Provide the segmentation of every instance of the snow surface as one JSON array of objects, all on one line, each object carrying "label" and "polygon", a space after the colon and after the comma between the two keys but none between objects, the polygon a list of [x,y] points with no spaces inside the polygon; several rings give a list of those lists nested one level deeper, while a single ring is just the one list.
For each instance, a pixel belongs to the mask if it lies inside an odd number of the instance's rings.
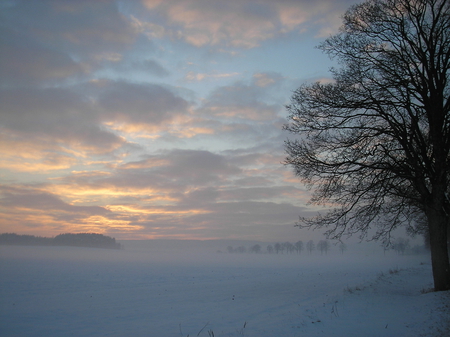
[{"label": "snow surface", "polygon": [[162,241],[124,242],[124,250],[66,247],[32,247],[0,246],[0,336],[216,336],[312,336],[450,336],[450,292],[427,292],[433,285],[428,255],[398,255],[389,251],[385,256],[380,248],[367,252],[350,248],[342,255],[335,249],[326,256],[316,252],[311,255],[241,254],[218,253],[217,249],[226,252],[227,242],[184,242]]}]

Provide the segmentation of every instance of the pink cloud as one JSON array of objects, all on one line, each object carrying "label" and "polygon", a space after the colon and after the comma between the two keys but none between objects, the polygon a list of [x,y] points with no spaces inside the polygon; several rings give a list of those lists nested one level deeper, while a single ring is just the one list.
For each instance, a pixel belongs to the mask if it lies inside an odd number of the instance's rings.
[{"label": "pink cloud", "polygon": [[[284,1],[254,0],[250,1],[240,0],[176,0],[172,1],[148,0],[143,0],[144,6],[150,11],[157,12],[166,18],[168,24],[159,26],[164,27],[165,33],[173,37],[180,38],[190,44],[198,47],[224,45],[242,48],[251,48],[259,46],[261,42],[294,31],[302,32],[307,30],[322,19],[337,16],[347,7],[346,1],[324,1],[292,0]],[[321,31],[315,35],[321,35],[338,27],[341,21],[325,19],[321,21]]]}]

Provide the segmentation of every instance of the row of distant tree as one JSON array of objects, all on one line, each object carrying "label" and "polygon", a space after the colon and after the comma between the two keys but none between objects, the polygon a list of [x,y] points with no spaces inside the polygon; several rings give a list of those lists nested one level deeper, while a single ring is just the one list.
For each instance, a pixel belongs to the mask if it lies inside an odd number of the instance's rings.
[{"label": "row of distant tree", "polygon": [[[331,248],[330,242],[326,240],[321,240],[316,243],[312,240],[307,241],[304,245],[303,241],[298,241],[294,243],[287,242],[281,243],[270,244],[263,248],[260,244],[256,244],[248,248],[244,246],[233,247],[228,245],[227,249],[227,253],[255,253],[278,254],[300,254],[304,251],[310,254],[316,250],[322,254],[327,254]],[[384,250],[393,250],[399,254],[405,254],[405,252],[416,254],[424,253],[426,250],[426,246],[417,246],[411,247],[409,240],[400,237],[387,246],[383,246]],[[337,246],[337,247],[342,255],[347,249],[346,243],[341,242]]]},{"label": "row of distant tree", "polygon": [[117,249],[121,249],[121,244],[116,242],[115,238],[95,233],[75,233],[77,234],[70,233],[60,234],[52,238],[29,235],[20,235],[13,233],[4,233],[0,235],[0,245],[23,245],[46,246],[67,246],[90,247],[100,248]]},{"label": "row of distant tree", "polygon": [[[247,249],[246,247],[240,246],[236,248],[229,246],[227,248],[228,253],[244,253],[248,252],[253,253],[283,254],[300,254],[306,250],[310,254],[315,250],[320,251],[321,254],[327,254],[331,247],[330,242],[326,240],[322,240],[316,243],[312,240],[310,240],[304,244],[302,240],[295,243],[288,242],[271,244],[267,245],[264,249],[260,244],[256,244]],[[342,254],[346,251],[347,247],[344,243],[341,243],[337,246]]]}]

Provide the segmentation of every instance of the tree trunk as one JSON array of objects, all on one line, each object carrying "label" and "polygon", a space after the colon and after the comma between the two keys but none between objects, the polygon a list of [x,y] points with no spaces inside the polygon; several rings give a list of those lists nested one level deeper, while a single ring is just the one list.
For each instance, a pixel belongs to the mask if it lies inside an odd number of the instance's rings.
[{"label": "tree trunk", "polygon": [[429,230],[432,266],[435,291],[441,291],[450,290],[450,264],[449,260],[447,236],[448,219],[444,211],[429,210],[427,214]]}]

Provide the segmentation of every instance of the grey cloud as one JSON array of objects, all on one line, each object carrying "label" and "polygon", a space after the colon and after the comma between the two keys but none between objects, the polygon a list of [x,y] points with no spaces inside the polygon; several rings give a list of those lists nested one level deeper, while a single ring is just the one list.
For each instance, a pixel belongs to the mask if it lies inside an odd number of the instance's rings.
[{"label": "grey cloud", "polygon": [[[171,217],[164,213],[152,213],[133,222],[129,225],[144,227],[140,231],[147,234],[165,237],[193,237],[198,239],[215,237],[228,238],[254,237],[269,240],[274,237],[280,237],[280,233],[276,233],[277,229],[290,235],[300,233],[298,229],[294,228],[294,224],[298,219],[299,214],[307,216],[311,215],[304,207],[300,207],[287,203],[261,202],[253,201],[202,203],[200,198],[195,208],[192,204],[164,207],[165,211],[172,213],[182,212],[177,216]],[[206,196],[211,192],[207,189],[201,192]],[[201,212],[182,213],[193,209]],[[285,230],[289,228],[293,230]]]},{"label": "grey cloud", "polygon": [[0,188],[0,192],[2,196],[0,199],[0,205],[13,209],[19,209],[23,208],[36,210],[55,211],[61,211],[81,215],[104,215],[110,213],[110,211],[100,206],[77,206],[66,203],[57,196],[47,192],[36,190],[13,188]]},{"label": "grey cloud", "polygon": [[[145,168],[139,169],[133,169],[128,172],[122,172],[126,177],[130,174],[136,178],[136,175],[143,176],[143,179],[139,180],[141,183],[148,182],[151,186],[155,186],[181,192],[188,186],[202,186],[221,184],[227,181],[230,176],[237,175],[242,172],[238,167],[229,164],[226,157],[208,151],[194,150],[178,150],[166,151],[160,155],[149,158],[142,163]],[[146,169],[144,163],[150,163],[154,160],[163,160],[164,164]]]},{"label": "grey cloud", "polygon": [[142,63],[138,64],[138,68],[139,68],[153,75],[160,77],[164,77],[170,75],[169,71],[164,68],[161,64],[156,61],[151,59],[147,59],[142,62]]},{"label": "grey cloud", "polygon": [[[243,234],[242,229],[248,227],[258,232],[258,226],[264,227],[274,225],[289,225],[293,227],[299,215],[312,215],[304,207],[300,207],[287,203],[262,202],[250,201],[243,201],[239,202],[218,202],[211,204],[198,204],[199,208],[206,211],[198,214],[188,214],[181,218],[178,217],[168,218],[164,214],[148,216],[147,220],[135,224],[143,225],[147,228],[158,227],[157,233],[163,235],[169,234],[175,228],[177,233],[184,229],[183,234],[193,234],[202,237],[206,237],[216,234],[217,230],[223,229],[223,234],[227,236],[235,234]],[[166,210],[176,212],[184,209],[176,206],[174,207],[168,207]]]},{"label": "grey cloud", "polygon": [[64,80],[68,77],[76,75],[81,75],[83,71],[82,67],[73,60],[68,54],[37,44],[27,36],[0,27],[0,74],[3,86],[19,85],[42,84],[42,80],[48,83]]},{"label": "grey cloud", "polygon": [[257,164],[261,160],[264,155],[264,153],[258,152],[256,148],[251,148],[249,149],[245,149],[231,150],[225,151],[225,153],[229,158],[230,162],[240,166],[249,166]]},{"label": "grey cloud", "polygon": [[182,200],[180,200],[180,204],[184,206],[190,205],[192,207],[196,207],[201,206],[202,208],[210,204],[215,203],[220,196],[221,192],[220,192],[214,187],[201,187],[187,193],[182,196]]},{"label": "grey cloud", "polygon": [[[226,188],[208,187],[201,187],[188,192],[180,196],[180,200],[177,207],[195,208],[198,207],[213,212],[217,211],[215,204],[232,205],[235,207],[234,203],[248,202],[250,201],[260,203],[269,200],[283,199],[288,194],[302,194],[299,190],[294,187],[288,186],[267,186],[263,187],[259,186],[241,187],[237,184]],[[242,213],[242,210],[238,211]]]},{"label": "grey cloud", "polygon": [[5,84],[23,85],[45,80],[61,80],[74,75],[82,75],[99,67],[106,60],[117,59],[135,40],[137,33],[128,19],[119,12],[115,1],[82,1],[60,0],[47,0],[43,1],[12,1],[9,6],[4,6],[0,12],[0,19],[2,25],[0,45],[2,52],[0,74]]},{"label": "grey cloud", "polygon": [[[88,186],[92,189],[101,188],[127,189],[132,187],[138,195],[140,190],[153,189],[158,193],[178,200],[177,207],[196,207],[200,205],[204,207],[218,201],[223,202],[254,200],[270,200],[276,198],[282,199],[295,194],[301,195],[301,191],[292,186],[276,185],[274,181],[269,180],[267,173],[264,177],[252,176],[247,176],[240,166],[249,164],[248,160],[232,160],[232,157],[212,153],[208,151],[188,150],[173,150],[150,156],[143,160],[128,163],[121,166],[111,175],[74,175],[66,178],[66,182],[79,185]],[[251,163],[262,157],[252,158]]]},{"label": "grey cloud", "polygon": [[281,74],[274,72],[265,72],[261,73],[258,73],[253,75],[253,79],[252,84],[262,88],[276,86],[282,84],[285,80],[285,79]]},{"label": "grey cloud", "polygon": [[164,195],[182,199],[185,191],[189,188],[204,188],[228,183],[231,177],[241,174],[241,169],[229,163],[226,157],[208,151],[188,150],[173,150],[150,156],[140,161],[130,162],[118,167],[111,175],[93,174],[75,174],[65,177],[63,181],[67,184],[75,184],[81,186],[87,186],[93,190],[105,188],[122,189],[135,189],[136,193],[151,188]]},{"label": "grey cloud", "polygon": [[22,133],[28,137],[37,137],[36,140],[51,138],[54,143],[62,142],[69,146],[78,143],[88,147],[98,149],[95,151],[107,152],[120,145],[124,142],[121,138],[101,127],[96,109],[80,95],[70,90],[53,88],[45,89],[24,88],[20,89],[12,89],[0,91],[0,111],[2,115],[1,126]]},{"label": "grey cloud", "polygon": [[122,76],[128,76],[135,75],[140,77],[141,76],[151,75],[160,78],[166,77],[170,75],[170,71],[161,65],[161,63],[156,60],[152,59],[148,59],[136,61],[130,61],[125,59],[120,62],[109,62],[104,64],[104,70],[109,71],[107,72],[115,71]]},{"label": "grey cloud", "polygon": [[255,236],[262,235],[260,231],[267,227],[275,226],[273,227],[283,228],[282,225],[287,225],[293,228],[300,215],[308,216],[309,214],[305,207],[301,207],[286,203],[263,202],[248,201],[220,203],[212,205],[210,213],[198,214],[192,216],[187,219],[186,223],[203,224],[211,234],[218,230],[223,231],[223,235],[243,235],[247,234],[246,228],[251,229]]},{"label": "grey cloud", "polygon": [[105,81],[98,85],[86,83],[74,87],[41,89],[35,88],[21,88],[0,90],[0,112],[2,116],[0,125],[5,128],[24,136],[24,140],[34,138],[38,142],[51,139],[53,143],[69,147],[80,145],[89,150],[98,153],[108,153],[114,150],[127,145],[127,141],[104,126],[105,122],[128,123],[138,125],[158,125],[175,117],[186,113],[190,103],[166,87],[150,84],[135,84],[122,81]]},{"label": "grey cloud", "polygon": [[204,183],[213,182],[220,178],[226,178],[227,176],[239,174],[241,170],[235,166],[230,165],[227,161],[226,157],[207,151],[191,150],[176,150],[169,152],[167,158],[170,158],[171,166],[164,169],[167,175],[174,177],[183,177],[184,180],[190,183]]},{"label": "grey cloud", "polygon": [[[142,0],[148,9],[148,22],[159,19],[159,24],[167,35],[184,40],[188,43],[198,47],[203,46],[219,46],[245,48],[251,48],[259,46],[261,42],[291,33],[298,34],[308,30],[316,31],[318,35],[336,28],[336,22],[330,18],[338,17],[354,1],[350,0],[333,1],[329,0],[320,1],[300,0],[273,1],[269,0],[254,0],[250,1],[236,0],[223,1],[219,0],[186,0],[164,1],[157,2]],[[165,22],[161,22],[164,18]]]},{"label": "grey cloud", "polygon": [[107,50],[114,51],[132,43],[137,34],[130,23],[119,11],[115,0],[93,1],[49,0],[43,1],[18,1],[8,8],[4,9],[1,17],[3,24],[25,33],[44,45],[57,46],[68,52],[72,52],[76,54]]},{"label": "grey cloud", "polygon": [[[284,186],[273,186],[269,187],[255,187],[237,188],[221,191],[220,196],[221,200],[239,201],[254,200],[252,201],[258,200],[271,199],[276,198],[282,196],[288,192],[293,193],[296,191],[296,187]],[[300,194],[300,191],[297,192]]]},{"label": "grey cloud", "polygon": [[[211,207],[218,214],[230,216],[234,214],[236,218],[241,218],[242,221],[230,220],[236,223],[248,224],[257,223],[273,224],[274,223],[289,223],[298,219],[298,214],[304,213],[305,208],[296,206],[289,203],[261,202],[254,201],[241,201],[237,202],[229,202],[217,203]],[[256,218],[252,218],[254,214]],[[203,216],[209,216],[207,214]]]},{"label": "grey cloud", "polygon": [[99,105],[103,108],[103,114],[106,119],[137,123],[143,123],[156,125],[177,115],[186,113],[189,103],[172,91],[162,86],[154,84],[138,84],[121,81],[109,83],[100,94],[98,100]]},{"label": "grey cloud", "polygon": [[236,186],[250,187],[261,186],[267,186],[273,184],[271,180],[266,177],[258,176],[253,176],[249,177],[245,177],[235,180],[234,182]]},{"label": "grey cloud", "polygon": [[262,91],[258,88],[240,83],[238,83],[233,86],[222,87],[213,91],[202,108],[206,113],[226,117],[233,117],[254,120],[260,120],[270,119],[274,117],[280,107],[265,103],[262,101],[263,95]]}]

